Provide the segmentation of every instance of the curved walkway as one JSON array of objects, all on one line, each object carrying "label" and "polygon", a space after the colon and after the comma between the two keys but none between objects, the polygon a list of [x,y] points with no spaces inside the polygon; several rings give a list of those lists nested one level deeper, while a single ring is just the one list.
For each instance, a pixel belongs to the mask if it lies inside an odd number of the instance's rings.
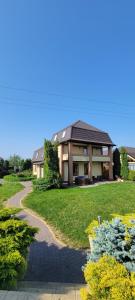
[{"label": "curved walkway", "polygon": [[[28,262],[28,269],[24,280],[31,281],[59,282],[68,283],[84,283],[83,276],[81,269],[82,265],[84,265],[86,257],[86,252],[69,248],[57,240],[54,235],[51,231],[47,226],[43,220],[38,217],[33,213],[26,209],[24,209],[18,214],[21,219],[27,220],[30,225],[39,228],[39,232],[36,236],[36,241],[31,245],[30,250]],[[32,191],[31,182],[23,182],[24,189],[13,196],[7,201],[7,206],[10,207],[16,206],[17,207],[21,207],[21,201],[26,197],[28,193]]]}]

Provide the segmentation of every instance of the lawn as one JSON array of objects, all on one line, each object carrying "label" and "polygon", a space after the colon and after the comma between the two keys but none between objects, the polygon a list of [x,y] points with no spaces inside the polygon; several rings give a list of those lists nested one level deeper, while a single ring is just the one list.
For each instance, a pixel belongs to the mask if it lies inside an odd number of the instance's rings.
[{"label": "lawn", "polygon": [[73,188],[57,190],[51,190],[44,192],[35,191],[28,195],[28,196],[25,200],[24,204],[28,207],[34,210],[39,214],[54,228],[56,233],[59,234],[59,237],[64,240],[67,244],[75,247],[84,248],[88,246],[88,239],[84,231],[88,225],[93,219],[97,219],[99,215],[104,219],[110,219],[112,213],[124,214],[128,213],[135,212],[135,184],[130,182],[123,183],[116,183],[89,188],[84,189],[78,188]]},{"label": "lawn", "polygon": [[0,185],[0,208],[2,207],[3,203],[3,201],[7,200],[10,197],[18,192],[23,188],[21,184],[19,183],[5,183],[2,185]]}]

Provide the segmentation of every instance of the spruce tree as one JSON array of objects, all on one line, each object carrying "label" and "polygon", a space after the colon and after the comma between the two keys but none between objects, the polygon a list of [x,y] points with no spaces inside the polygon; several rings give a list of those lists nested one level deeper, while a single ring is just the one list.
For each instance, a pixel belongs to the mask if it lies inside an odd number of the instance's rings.
[{"label": "spruce tree", "polygon": [[114,164],[113,171],[114,178],[116,178],[116,176],[120,177],[121,166],[120,159],[120,153],[118,148],[116,148],[113,153],[113,160]]},{"label": "spruce tree", "polygon": [[128,179],[128,172],[129,174],[128,165],[128,161],[126,149],[123,147],[121,147],[120,152],[121,166],[121,177],[126,180]]}]

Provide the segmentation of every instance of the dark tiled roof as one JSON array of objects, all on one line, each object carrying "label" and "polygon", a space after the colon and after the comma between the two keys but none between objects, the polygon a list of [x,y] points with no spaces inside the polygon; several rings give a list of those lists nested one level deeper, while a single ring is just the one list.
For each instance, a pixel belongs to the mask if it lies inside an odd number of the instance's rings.
[{"label": "dark tiled roof", "polygon": [[126,150],[127,154],[134,158],[135,160],[135,148],[131,147],[124,147]]},{"label": "dark tiled roof", "polygon": [[42,147],[40,148],[35,151],[34,152],[32,160],[34,162],[43,162],[44,160],[44,147]]},{"label": "dark tiled roof", "polygon": [[87,142],[95,143],[99,144],[98,143],[102,144],[111,145],[113,144],[112,141],[109,136],[108,133],[97,131],[90,130],[78,128],[73,127],[72,130],[72,139],[74,140],[78,140],[79,142],[79,140]]},{"label": "dark tiled roof", "polygon": [[70,140],[82,141],[87,142],[104,144],[109,145],[114,145],[108,134],[109,133],[104,132],[99,129],[88,124],[84,122],[79,120],[66,128],[54,134],[52,138],[52,141],[57,141],[60,143]]}]

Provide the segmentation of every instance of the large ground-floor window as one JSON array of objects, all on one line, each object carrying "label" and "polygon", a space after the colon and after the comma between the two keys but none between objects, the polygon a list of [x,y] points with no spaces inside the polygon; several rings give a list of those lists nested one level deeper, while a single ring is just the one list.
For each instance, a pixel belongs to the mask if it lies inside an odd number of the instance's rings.
[{"label": "large ground-floor window", "polygon": [[88,163],[86,163],[88,162],[84,163],[84,175],[88,175]]},{"label": "large ground-floor window", "polygon": [[75,162],[73,162],[73,176],[79,176],[79,163]]}]

